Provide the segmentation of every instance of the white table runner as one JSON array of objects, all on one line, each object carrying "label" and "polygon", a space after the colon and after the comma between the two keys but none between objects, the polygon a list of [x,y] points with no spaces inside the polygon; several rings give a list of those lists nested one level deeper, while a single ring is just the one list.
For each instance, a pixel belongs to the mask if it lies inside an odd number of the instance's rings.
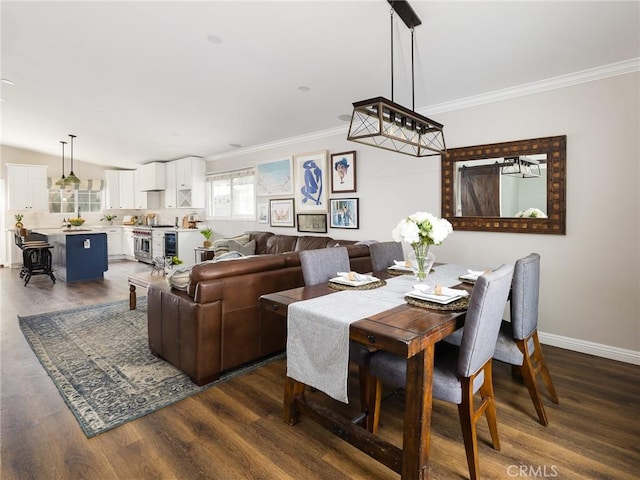
[{"label": "white table runner", "polygon": [[[326,393],[336,400],[348,403],[349,325],[353,322],[389,309],[405,303],[404,295],[412,290],[412,286],[417,283],[415,277],[407,275],[390,278],[384,287],[368,290],[347,290],[309,300],[297,302],[290,305],[288,309],[287,364],[287,376]],[[467,272],[467,268],[459,265],[447,264],[435,267],[424,283],[431,285],[438,284],[449,287],[460,283],[459,276]]]}]

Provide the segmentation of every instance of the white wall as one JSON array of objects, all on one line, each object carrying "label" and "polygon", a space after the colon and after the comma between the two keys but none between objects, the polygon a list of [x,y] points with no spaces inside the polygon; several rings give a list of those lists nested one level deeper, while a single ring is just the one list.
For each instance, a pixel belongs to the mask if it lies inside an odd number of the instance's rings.
[{"label": "white wall", "polygon": [[[541,299],[539,329],[544,342],[576,350],[640,364],[640,87],[640,73],[631,73],[610,78],[440,114],[433,119],[444,124],[447,144],[450,148],[547,136],[567,135],[567,232],[565,236],[456,231],[440,246],[432,248],[438,261],[453,262],[478,267],[494,267],[504,262],[511,262],[534,251],[542,255]],[[331,153],[357,150],[357,193],[331,196],[360,198],[360,230],[329,229],[328,235],[337,238],[390,240],[391,230],[401,218],[421,209],[440,215],[440,163],[437,157],[418,159],[345,141],[346,133],[313,139],[208,162],[208,171],[222,171],[297,154],[326,149]],[[249,229],[270,230],[285,234],[296,234],[295,229],[274,228],[251,222],[216,222],[212,226],[217,236],[238,233]]]}]

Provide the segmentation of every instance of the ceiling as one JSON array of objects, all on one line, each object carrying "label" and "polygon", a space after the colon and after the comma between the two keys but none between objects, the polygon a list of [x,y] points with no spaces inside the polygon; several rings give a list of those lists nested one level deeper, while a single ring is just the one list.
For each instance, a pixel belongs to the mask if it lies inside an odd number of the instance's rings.
[{"label": "ceiling", "polygon": [[[156,160],[169,160],[191,155],[209,157],[319,131],[346,128],[347,123],[338,116],[351,114],[352,102],[378,96],[391,97],[389,4],[385,1],[208,1],[12,2],[2,0],[1,76],[14,84],[2,83],[2,144],[60,156],[60,140],[68,140],[68,134],[75,134],[74,159],[112,167],[128,167]],[[573,1],[542,2],[410,1],[423,24],[415,28],[415,110],[424,110],[436,105],[640,57],[640,1],[613,2]],[[395,101],[411,108],[411,43],[408,28],[395,18]]]}]

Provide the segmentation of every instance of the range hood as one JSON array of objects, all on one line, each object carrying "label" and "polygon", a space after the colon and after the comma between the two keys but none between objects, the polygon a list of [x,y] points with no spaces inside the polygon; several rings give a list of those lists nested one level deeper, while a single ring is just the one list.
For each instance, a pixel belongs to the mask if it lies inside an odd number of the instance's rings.
[{"label": "range hood", "polygon": [[165,164],[161,162],[153,162],[148,164],[143,165],[138,168],[139,181],[139,187],[140,191],[163,191],[166,189],[165,178]]}]

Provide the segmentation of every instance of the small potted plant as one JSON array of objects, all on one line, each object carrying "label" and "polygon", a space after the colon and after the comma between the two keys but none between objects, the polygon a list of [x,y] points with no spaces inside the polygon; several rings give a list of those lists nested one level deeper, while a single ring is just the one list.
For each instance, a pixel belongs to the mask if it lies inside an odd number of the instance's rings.
[{"label": "small potted plant", "polygon": [[205,229],[200,230],[200,233],[205,237],[205,241],[203,243],[203,247],[208,248],[212,246],[211,238],[213,234],[213,230],[209,228],[207,228]]},{"label": "small potted plant", "polygon": [[117,218],[117,215],[107,214],[106,214],[99,220],[101,221],[105,221],[109,224],[107,225],[112,225],[115,218]]},{"label": "small potted plant", "polygon": [[24,228],[24,226],[22,222],[23,216],[22,214],[16,214],[14,218],[15,218],[16,221],[15,228],[18,229]]}]

